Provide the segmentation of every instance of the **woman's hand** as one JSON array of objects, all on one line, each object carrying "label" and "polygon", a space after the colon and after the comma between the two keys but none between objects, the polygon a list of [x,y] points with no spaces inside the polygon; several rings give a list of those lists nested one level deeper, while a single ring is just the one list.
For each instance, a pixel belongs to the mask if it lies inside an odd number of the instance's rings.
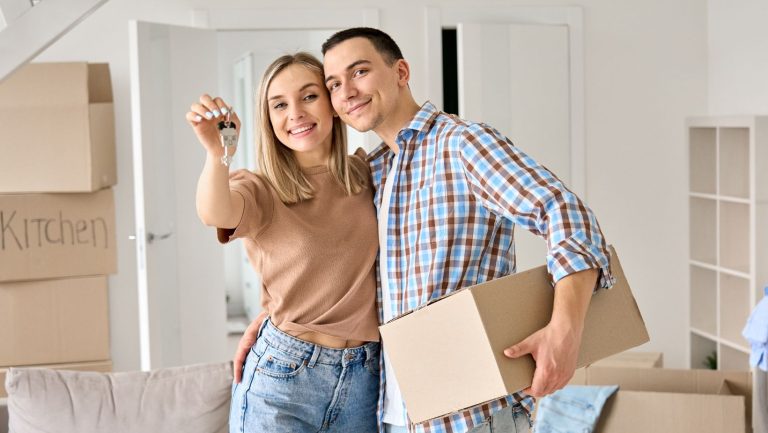
[{"label": "woman's hand", "polygon": [[[186,119],[192,128],[200,142],[208,153],[217,158],[223,156],[224,152],[218,126],[219,122],[225,121],[227,116],[231,109],[220,97],[213,98],[207,94],[203,94],[199,99],[199,103],[192,104],[189,112],[186,113]],[[230,114],[230,120],[235,123],[238,136],[239,137],[241,124],[239,119],[233,111]],[[234,155],[237,146],[233,146],[228,149],[228,155]]]}]

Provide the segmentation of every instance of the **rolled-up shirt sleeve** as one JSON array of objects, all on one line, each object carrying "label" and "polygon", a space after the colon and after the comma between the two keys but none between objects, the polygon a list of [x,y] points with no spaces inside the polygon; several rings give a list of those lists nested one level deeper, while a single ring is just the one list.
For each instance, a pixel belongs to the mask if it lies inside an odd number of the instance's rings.
[{"label": "rolled-up shirt sleeve", "polygon": [[609,251],[596,218],[592,211],[551,172],[515,146],[498,131],[484,124],[473,124],[464,131],[460,148],[460,158],[473,195],[487,208],[498,216],[510,219],[516,224],[545,239],[548,245],[547,264],[553,285],[567,275],[590,269],[600,269],[600,274],[596,288],[610,288],[615,281],[610,269]]},{"label": "rolled-up shirt sleeve", "polygon": [[237,226],[233,228],[217,228],[217,238],[220,243],[225,244],[235,239],[245,237],[255,238],[271,224],[274,207],[274,198],[266,182],[256,174],[246,170],[238,170],[231,173],[229,179],[230,189],[240,194],[244,200],[243,211]]}]

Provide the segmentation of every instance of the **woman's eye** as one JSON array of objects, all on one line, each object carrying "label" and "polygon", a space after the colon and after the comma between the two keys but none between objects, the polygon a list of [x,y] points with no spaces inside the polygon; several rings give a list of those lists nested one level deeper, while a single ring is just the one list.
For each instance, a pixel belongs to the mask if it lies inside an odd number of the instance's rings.
[{"label": "woman's eye", "polygon": [[314,94],[310,94],[304,97],[305,102],[306,101],[311,101],[316,99],[317,97],[318,96]]},{"label": "woman's eye", "polygon": [[281,102],[274,105],[273,108],[277,110],[284,108],[286,105],[287,104]]}]

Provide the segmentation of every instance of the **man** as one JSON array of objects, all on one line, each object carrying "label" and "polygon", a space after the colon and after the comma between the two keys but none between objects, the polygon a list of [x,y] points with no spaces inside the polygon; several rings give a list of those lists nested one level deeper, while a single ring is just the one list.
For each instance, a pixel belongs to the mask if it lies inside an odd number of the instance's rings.
[{"label": "man", "polygon": [[[504,432],[527,431],[534,398],[562,389],[574,373],[586,311],[594,289],[613,285],[605,242],[592,212],[551,173],[522,152],[495,129],[437,111],[432,104],[417,105],[409,89],[410,69],[395,41],[377,29],[357,28],[337,32],[323,46],[326,83],[335,110],[347,124],[360,131],[373,130],[384,142],[368,156],[376,189],[375,202],[379,213],[380,241],[380,321],[385,322],[448,292],[515,272],[513,229],[516,224],[545,238],[548,244],[547,264],[556,290],[551,323],[503,353],[511,359],[531,354],[537,363],[532,385],[522,392],[410,428],[415,431],[436,432]],[[409,422],[397,383],[385,355],[382,379],[379,418],[385,433],[406,432]]]}]

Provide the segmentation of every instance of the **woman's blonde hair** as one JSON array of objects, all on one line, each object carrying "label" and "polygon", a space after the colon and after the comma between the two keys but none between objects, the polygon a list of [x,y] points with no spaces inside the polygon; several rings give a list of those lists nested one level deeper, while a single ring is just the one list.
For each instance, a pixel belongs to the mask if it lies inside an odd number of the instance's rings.
[{"label": "woman's blonde hair", "polygon": [[[322,84],[324,76],[322,64],[318,59],[306,52],[299,52],[291,55],[284,55],[275,60],[266,70],[262,78],[259,88],[256,115],[256,124],[259,129],[256,142],[259,171],[274,187],[283,203],[290,204],[311,199],[314,193],[312,186],[300,168],[292,150],[279,141],[274,131],[270,120],[268,98],[267,92],[274,78],[290,65],[299,64],[319,76]],[[342,185],[348,195],[357,194],[364,188],[366,175],[360,167],[350,162],[347,154],[346,129],[339,117],[334,116],[331,134],[331,154],[328,164],[331,175]]]}]

